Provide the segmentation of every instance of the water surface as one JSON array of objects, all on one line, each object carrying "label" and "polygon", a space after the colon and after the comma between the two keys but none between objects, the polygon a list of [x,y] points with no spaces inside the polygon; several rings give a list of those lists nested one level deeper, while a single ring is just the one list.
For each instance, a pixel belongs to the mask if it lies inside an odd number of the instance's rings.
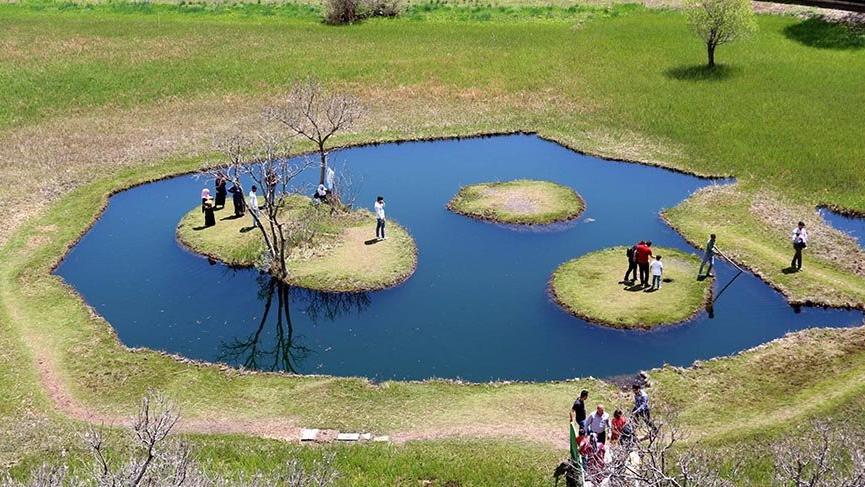
[{"label": "water surface", "polygon": [[[175,224],[196,204],[203,181],[187,175],[136,187],[113,196],[103,216],[66,257],[57,272],[115,327],[120,338],[128,346],[153,348],[193,358],[263,369],[388,379],[457,378],[479,381],[498,379],[542,380],[624,374],[665,364],[689,365],[692,361],[734,353],[809,326],[857,326],[863,318],[858,311],[806,308],[797,313],[774,291],[750,274],[740,277],[715,304],[713,319],[704,312],[686,324],[651,332],[613,330],[591,325],[564,312],[550,300],[546,289],[551,273],[562,262],[598,249],[651,238],[657,245],[692,250],[658,215],[710,181],[647,166],[607,161],[578,154],[531,135],[381,145],[337,151],[331,157],[336,166],[345,166],[361,184],[358,201],[371,206],[376,194],[386,196],[389,217],[398,221],[414,235],[419,251],[418,271],[404,284],[392,289],[360,295],[326,294],[296,289],[281,294],[253,269],[234,270],[186,251],[175,240]],[[542,231],[524,231],[469,219],[446,211],[445,204],[465,184],[518,178],[546,179],[572,187],[583,196],[588,206],[580,221]],[[721,262],[717,270],[720,286],[735,274],[731,267]]]}]

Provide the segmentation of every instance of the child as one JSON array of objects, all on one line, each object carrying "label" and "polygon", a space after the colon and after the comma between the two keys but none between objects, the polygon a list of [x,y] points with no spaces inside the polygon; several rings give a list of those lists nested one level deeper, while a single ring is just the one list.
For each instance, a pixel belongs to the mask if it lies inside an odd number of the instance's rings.
[{"label": "child", "polygon": [[613,418],[611,422],[611,441],[613,444],[617,444],[622,434],[624,428],[627,423],[627,419],[625,418],[621,409],[616,409]]},{"label": "child", "polygon": [[652,290],[660,289],[661,285],[661,280],[663,271],[662,256],[658,255],[654,261],[650,265],[652,277]]},{"label": "child", "polygon": [[385,202],[383,196],[378,196],[374,204],[374,208],[376,217],[376,240],[382,240],[386,239],[385,232]]}]

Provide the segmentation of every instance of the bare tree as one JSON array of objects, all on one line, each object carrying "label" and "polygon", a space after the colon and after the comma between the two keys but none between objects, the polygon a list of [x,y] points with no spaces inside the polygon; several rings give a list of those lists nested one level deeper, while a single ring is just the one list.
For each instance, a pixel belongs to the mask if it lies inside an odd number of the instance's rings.
[{"label": "bare tree", "polygon": [[295,84],[283,103],[265,109],[265,117],[270,120],[277,121],[287,128],[292,135],[304,138],[315,144],[319,155],[320,163],[319,184],[324,184],[328,165],[327,156],[328,143],[333,136],[352,127],[362,115],[361,105],[356,98],[344,93],[331,93],[325,90],[317,80],[309,79]]},{"label": "bare tree", "polygon": [[860,431],[842,424],[838,427],[832,427],[827,423],[817,422],[806,431],[789,436],[773,444],[771,449],[774,457],[775,465],[774,484],[780,487],[862,487],[865,483],[865,435]]},{"label": "bare tree", "polygon": [[116,452],[109,452],[100,432],[92,430],[84,436],[93,459],[89,476],[70,476],[66,465],[55,467],[45,465],[35,471],[31,477],[23,481],[14,480],[10,478],[0,479],[0,486],[5,487],[256,487],[284,486],[289,487],[325,487],[333,485],[339,475],[333,466],[333,455],[326,455],[308,469],[295,459],[290,460],[283,470],[230,478],[206,475],[193,461],[188,444],[174,441],[171,436],[180,418],[174,403],[160,394],[151,392],[142,400],[137,417],[133,420],[132,435],[133,448],[124,448],[118,462]]},{"label": "bare tree", "polygon": [[745,36],[756,30],[756,24],[750,0],[688,0],[689,6],[688,15],[691,26],[698,37],[705,43],[707,50],[707,67],[715,67],[715,51],[718,46]]},{"label": "bare tree", "polygon": [[219,144],[226,158],[225,164],[205,168],[205,172],[211,175],[221,175],[245,194],[243,180],[248,177],[260,191],[264,201],[261,211],[249,210],[255,228],[261,233],[266,249],[264,267],[277,278],[288,277],[288,261],[295,249],[312,241],[316,233],[316,223],[321,210],[306,199],[296,197],[304,192],[302,187],[294,185],[297,178],[313,163],[307,158],[289,159],[290,147],[272,134],[261,132],[256,143],[241,136],[232,136]]}]

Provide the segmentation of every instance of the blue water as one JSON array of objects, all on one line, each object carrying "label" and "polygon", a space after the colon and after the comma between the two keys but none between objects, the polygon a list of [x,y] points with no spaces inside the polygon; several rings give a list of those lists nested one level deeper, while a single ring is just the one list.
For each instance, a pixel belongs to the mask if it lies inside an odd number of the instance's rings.
[{"label": "blue water", "polygon": [[865,219],[845,216],[824,208],[820,209],[821,216],[832,226],[850,235],[856,239],[861,246],[865,246]]},{"label": "blue water", "polygon": [[[103,216],[66,257],[57,272],[114,326],[126,346],[154,348],[188,357],[247,367],[384,379],[459,378],[478,381],[498,379],[542,380],[625,374],[667,363],[679,365],[739,351],[809,326],[853,326],[862,322],[862,312],[812,308],[794,311],[781,296],[750,274],[741,276],[717,301],[712,319],[704,312],[688,323],[650,332],[619,331],[591,325],[562,311],[548,297],[547,286],[551,273],[560,263],[597,249],[651,238],[657,245],[691,249],[681,238],[658,218],[659,210],[676,205],[696,189],[712,182],[660,169],[587,157],[530,135],[500,137],[381,145],[337,151],[331,157],[336,166],[345,166],[361,184],[359,201],[371,205],[376,194],[386,196],[388,215],[407,227],[417,241],[420,257],[415,275],[394,289],[359,295],[331,295],[296,289],[273,297],[266,317],[267,278],[251,269],[235,270],[185,251],[175,241],[175,225],[190,208],[196,206],[203,182],[190,175],[139,186],[113,196]],[[545,231],[521,231],[452,214],[444,206],[463,184],[519,178],[547,179],[573,187],[586,199],[587,208],[580,221]],[[735,274],[730,266],[720,262],[717,271],[720,286]]]}]

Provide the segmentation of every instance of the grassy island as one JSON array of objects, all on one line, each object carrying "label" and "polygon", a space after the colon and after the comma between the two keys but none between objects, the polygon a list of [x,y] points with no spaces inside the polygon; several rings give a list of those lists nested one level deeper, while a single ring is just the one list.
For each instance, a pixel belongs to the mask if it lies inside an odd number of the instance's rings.
[{"label": "grassy island", "polygon": [[650,291],[637,284],[623,283],[622,279],[626,266],[625,247],[615,247],[594,252],[564,263],[554,272],[551,282],[551,291],[557,302],[571,313],[592,322],[617,328],[636,329],[649,329],[659,325],[678,323],[693,317],[704,305],[711,296],[711,279],[699,280],[695,278],[700,261],[696,256],[668,248],[655,248],[654,253],[661,256],[664,267],[663,283],[660,290]]},{"label": "grassy island", "polygon": [[[402,226],[388,221],[386,240],[378,241],[374,238],[375,217],[365,210],[331,214],[328,206],[312,207],[308,198],[296,196],[296,203],[292,203],[290,211],[306,217],[314,216],[315,235],[310,243],[297,247],[289,258],[289,284],[314,290],[338,292],[358,292],[382,289],[401,283],[414,272],[417,260],[414,240]],[[235,218],[232,203],[228,201],[225,208],[216,212],[217,225],[207,228],[203,227],[203,216],[199,207],[194,208],[183,217],[177,227],[178,240],[193,251],[234,266],[254,266],[265,252],[260,230],[253,227],[251,216]]]},{"label": "grassy island", "polygon": [[448,207],[451,211],[471,217],[500,223],[517,224],[547,224],[570,220],[579,216],[585,208],[584,200],[571,188],[548,181],[528,180],[515,180],[506,182],[481,183],[463,187],[449,203]]}]

